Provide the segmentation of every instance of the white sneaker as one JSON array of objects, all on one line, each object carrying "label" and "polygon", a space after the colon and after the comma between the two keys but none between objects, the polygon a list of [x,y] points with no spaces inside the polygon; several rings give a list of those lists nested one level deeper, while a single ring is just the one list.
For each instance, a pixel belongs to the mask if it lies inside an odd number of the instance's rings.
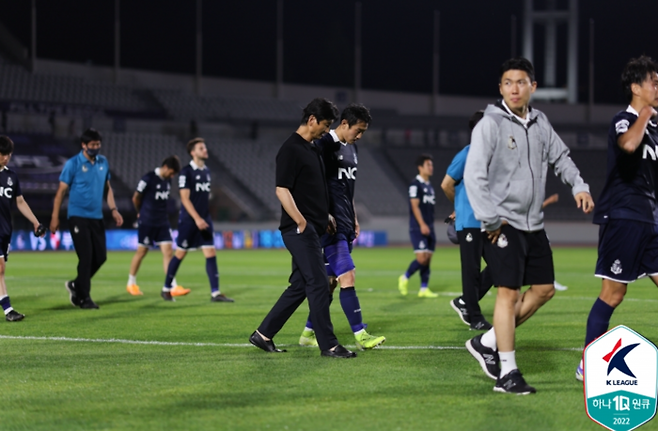
[{"label": "white sneaker", "polygon": [[563,285],[556,281],[554,281],[554,286],[556,290],[561,291],[565,291],[569,288],[567,286]]}]

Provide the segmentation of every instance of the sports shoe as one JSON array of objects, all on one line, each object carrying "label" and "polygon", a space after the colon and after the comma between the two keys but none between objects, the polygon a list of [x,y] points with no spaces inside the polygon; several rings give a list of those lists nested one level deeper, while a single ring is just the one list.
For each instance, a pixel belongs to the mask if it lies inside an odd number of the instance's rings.
[{"label": "sports shoe", "polygon": [[435,293],[433,292],[428,288],[424,289],[419,290],[418,295],[419,298],[435,298],[439,296],[438,293]]},{"label": "sports shoe", "polygon": [[22,314],[15,311],[16,310],[11,310],[5,315],[6,321],[12,322],[17,321],[24,319],[25,315]]},{"label": "sports shoe", "polygon": [[179,296],[184,296],[190,293],[191,290],[183,287],[181,286],[176,286],[172,288],[170,292],[171,292],[172,296],[176,297]]},{"label": "sports shoe", "polygon": [[309,347],[318,347],[318,343],[315,334],[316,333],[312,330],[307,330],[305,329],[302,333],[299,340],[299,344],[300,346]]},{"label": "sports shoe", "polygon": [[471,324],[469,329],[472,330],[480,330],[487,331],[493,327],[488,321],[484,320],[474,323]]},{"label": "sports shoe", "polygon": [[138,285],[134,284],[130,285],[127,285],[126,289],[131,295],[136,296],[143,295]]},{"label": "sports shoe", "polygon": [[211,295],[211,302],[234,302],[234,300],[228,297],[227,297],[222,293],[215,295]]},{"label": "sports shoe", "polygon": [[508,393],[519,395],[525,395],[533,393],[536,393],[536,389],[533,387],[527,384],[519,370],[515,369],[504,376],[497,379],[496,384],[493,389],[495,392]]},{"label": "sports shoe", "polygon": [[398,288],[401,294],[403,295],[407,295],[408,293],[408,279],[404,274],[399,277],[398,282]]},{"label": "sports shoe", "polygon": [[560,283],[556,281],[554,281],[554,288],[559,291],[565,291],[569,288],[567,286],[563,285]]},{"label": "sports shoe", "polygon": [[76,307],[80,306],[80,301],[77,296],[74,285],[74,282],[71,280],[65,282],[65,287],[67,290],[69,294],[70,302],[74,307]]},{"label": "sports shoe", "polygon": [[386,340],[386,338],[382,336],[374,336],[369,334],[363,329],[357,336],[355,333],[356,344],[361,350],[372,349],[377,347],[383,344]]},{"label": "sports shoe", "polygon": [[578,381],[583,382],[584,380],[584,375],[583,364],[582,359],[581,361],[577,368],[575,373],[575,377]]},{"label": "sports shoe", "polygon": [[485,346],[481,343],[481,339],[484,334],[480,334],[466,342],[466,347],[471,355],[481,364],[482,369],[489,378],[496,380],[498,380],[500,372],[500,361],[498,353],[494,350]]},{"label": "sports shoe", "polygon": [[451,306],[459,316],[463,323],[470,326],[470,317],[468,311],[464,302],[461,297],[458,297],[449,302]]},{"label": "sports shoe", "polygon": [[175,300],[172,295],[170,291],[161,291],[161,297],[166,301],[175,302]]},{"label": "sports shoe", "polygon": [[95,303],[93,301],[90,297],[87,297],[87,298],[81,301],[80,306],[81,309],[99,309],[99,306]]}]

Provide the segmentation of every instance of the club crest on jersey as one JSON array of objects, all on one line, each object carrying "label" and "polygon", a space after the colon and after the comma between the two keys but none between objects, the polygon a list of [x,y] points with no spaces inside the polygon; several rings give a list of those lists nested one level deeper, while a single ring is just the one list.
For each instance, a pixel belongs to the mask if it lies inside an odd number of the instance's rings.
[{"label": "club crest on jersey", "polygon": [[507,144],[508,148],[512,150],[516,148],[517,148],[517,143],[516,145],[515,139],[511,134],[508,139],[508,143]]},{"label": "club crest on jersey", "polygon": [[500,248],[504,248],[508,246],[508,241],[505,235],[501,233],[498,238],[497,241],[497,246]]},{"label": "club crest on jersey", "polygon": [[620,274],[622,271],[622,267],[621,263],[619,259],[618,259],[614,261],[610,269],[611,272],[616,275]]},{"label": "club crest on jersey", "polygon": [[473,241],[473,237],[471,233],[468,233],[465,239],[466,239],[467,242],[471,242]]},{"label": "club crest on jersey", "polygon": [[13,182],[10,176],[7,180],[7,184],[8,186],[12,186],[13,184]]},{"label": "club crest on jersey", "polygon": [[87,172],[88,170],[87,166],[86,165],[82,165],[82,170],[83,172]]},{"label": "club crest on jersey", "polygon": [[155,187],[158,189],[162,188],[161,187],[161,185],[159,184]]}]

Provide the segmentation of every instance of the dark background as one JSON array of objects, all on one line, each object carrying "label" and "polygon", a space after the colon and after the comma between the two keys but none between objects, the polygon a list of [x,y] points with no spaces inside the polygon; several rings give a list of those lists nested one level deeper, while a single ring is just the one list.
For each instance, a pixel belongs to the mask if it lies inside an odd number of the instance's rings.
[{"label": "dark background", "polygon": [[[430,93],[432,84],[433,11],[440,10],[440,94],[493,97],[497,95],[498,66],[511,55],[511,16],[516,15],[516,55],[523,53],[523,0],[469,0],[465,1],[411,0],[362,0],[362,88]],[[354,83],[354,0],[313,1],[309,0],[284,0],[284,82],[351,87]],[[587,102],[588,95],[589,19],[595,19],[595,103],[622,103],[619,81],[620,72],[629,58],[644,54],[657,57],[656,0],[635,0],[624,2],[608,0],[579,0],[579,102]],[[273,81],[276,75],[276,0],[229,1],[203,0],[203,75]],[[195,46],[196,0],[121,0],[121,67],[187,73],[195,73]],[[37,57],[111,66],[114,60],[114,0],[37,0]],[[25,46],[30,46],[30,0],[0,0],[0,19]],[[558,28],[558,86],[566,85],[566,27],[565,23]],[[543,29],[535,28],[535,62],[538,84],[542,87],[543,63]],[[566,8],[568,0],[557,0],[557,8]],[[546,0],[534,0],[537,8],[545,7]]]}]

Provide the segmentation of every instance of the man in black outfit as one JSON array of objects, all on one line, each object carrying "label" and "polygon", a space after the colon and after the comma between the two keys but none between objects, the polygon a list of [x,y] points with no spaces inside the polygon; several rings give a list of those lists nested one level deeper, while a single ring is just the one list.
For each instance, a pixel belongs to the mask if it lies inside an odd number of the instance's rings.
[{"label": "man in black outfit", "polygon": [[357,355],[339,344],[333,330],[330,314],[331,297],[320,240],[320,236],[327,230],[335,231],[335,223],[329,223],[329,199],[323,161],[319,152],[312,141],[321,137],[338,117],[339,113],[335,105],[326,99],[316,98],[306,106],[299,128],[282,145],[276,157],[276,194],[282,206],[280,229],[285,246],[292,256],[292,271],[289,281],[290,285],[284,292],[249,340],[254,345],[267,352],[283,352],[276,348],[272,340],[303,301],[308,298],[311,318],[322,357],[353,358]]}]

